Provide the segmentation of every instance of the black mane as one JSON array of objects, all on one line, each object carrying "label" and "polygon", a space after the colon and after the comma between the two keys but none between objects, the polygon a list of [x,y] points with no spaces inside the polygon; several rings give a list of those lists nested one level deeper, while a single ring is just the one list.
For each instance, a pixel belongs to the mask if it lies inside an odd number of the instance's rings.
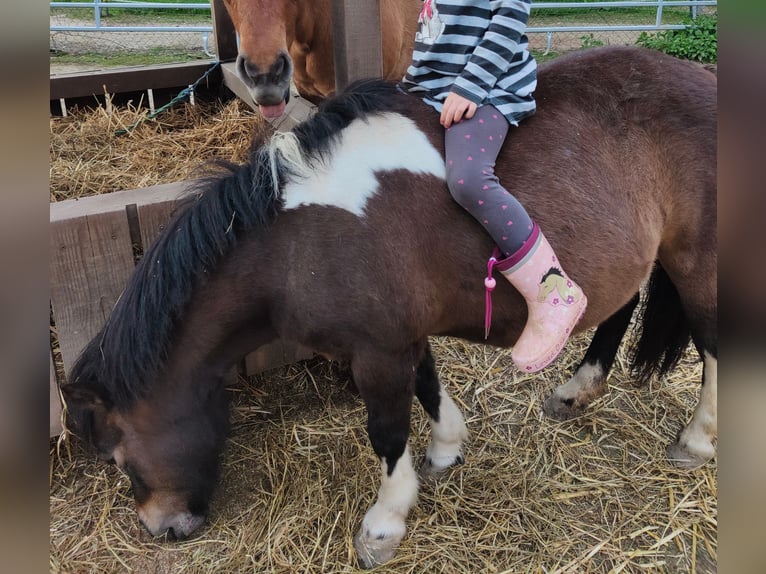
[{"label": "black mane", "polygon": [[[274,181],[281,185],[290,174],[289,170],[271,150],[268,143],[254,147],[248,164],[240,166],[228,163],[218,163],[225,171],[202,181],[185,200],[177,215],[158,239],[146,252],[103,328],[84,349],[74,366],[69,377],[70,384],[93,385],[104,391],[118,408],[127,408],[136,399],[145,395],[152,380],[162,369],[168,357],[176,329],[194,290],[202,285],[227,253],[233,250],[243,235],[265,229],[277,215],[282,200]],[[329,151],[336,135],[352,121],[370,114],[401,109],[401,100],[394,85],[378,81],[362,81],[351,85],[347,90],[322,104],[317,114],[293,129],[301,149],[308,158],[320,157]]]}]

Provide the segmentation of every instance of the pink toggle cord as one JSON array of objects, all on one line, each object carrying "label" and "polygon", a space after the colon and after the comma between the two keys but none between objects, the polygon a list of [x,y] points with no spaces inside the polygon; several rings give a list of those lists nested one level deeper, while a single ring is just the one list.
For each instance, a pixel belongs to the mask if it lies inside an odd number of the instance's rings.
[{"label": "pink toggle cord", "polygon": [[487,339],[490,331],[492,312],[492,305],[491,294],[496,286],[496,281],[493,276],[493,271],[496,264],[501,253],[499,249],[495,248],[487,264],[487,276],[484,281],[485,289],[485,320],[484,324],[485,340]]}]

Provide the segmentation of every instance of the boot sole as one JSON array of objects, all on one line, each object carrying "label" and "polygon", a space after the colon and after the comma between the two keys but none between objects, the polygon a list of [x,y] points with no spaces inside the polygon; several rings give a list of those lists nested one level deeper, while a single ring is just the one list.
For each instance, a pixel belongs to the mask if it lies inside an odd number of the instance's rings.
[{"label": "boot sole", "polygon": [[524,363],[520,363],[514,358],[512,352],[512,359],[517,368],[527,373],[534,373],[541,370],[553,362],[558,356],[566,344],[575,326],[577,325],[587,309],[587,297],[583,294],[579,311],[566,330],[564,336],[559,339],[542,354],[540,358]]}]

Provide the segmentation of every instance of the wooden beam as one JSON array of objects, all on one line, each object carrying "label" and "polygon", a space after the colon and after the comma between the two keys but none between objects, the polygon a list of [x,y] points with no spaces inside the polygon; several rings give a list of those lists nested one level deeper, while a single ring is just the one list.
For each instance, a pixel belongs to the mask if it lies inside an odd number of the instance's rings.
[{"label": "wooden beam", "polygon": [[[93,96],[102,96],[106,93],[112,94],[139,91],[148,89],[179,88],[186,87],[200,78],[215,62],[206,61],[189,63],[142,66],[85,72],[50,75],[50,99],[56,101],[60,99]],[[215,85],[221,82],[220,70],[215,70],[207,79],[208,85]]]},{"label": "wooden beam", "polygon": [[49,404],[50,422],[50,438],[59,435],[63,429],[61,422],[62,407],[61,400],[59,393],[55,366],[51,354],[50,359],[50,400]]},{"label": "wooden beam", "polygon": [[219,61],[226,62],[236,59],[238,51],[236,35],[236,31],[226,8],[222,0],[211,0],[211,6],[213,21],[213,25],[216,48],[216,54]]},{"label": "wooden beam", "polygon": [[332,9],[335,79],[336,91],[340,91],[355,80],[382,76],[382,53],[380,0],[332,0]]},{"label": "wooden beam", "polygon": [[76,357],[102,326],[120,295],[134,267],[132,245],[126,212],[124,207],[68,220],[51,221],[50,230],[50,294],[65,372],[69,373]]},{"label": "wooden beam", "polygon": [[[134,269],[129,212],[137,213],[141,243],[147,249],[166,225],[179,199],[197,184],[192,180],[57,202],[50,205],[50,293],[65,375],[69,372],[77,356],[103,325]],[[310,349],[297,345],[276,341],[257,350],[245,358],[246,373],[251,374],[314,356]],[[54,423],[60,419],[60,404],[54,367],[51,360],[50,391],[51,437],[61,431]]]},{"label": "wooden beam", "polygon": [[[188,190],[192,182],[181,182],[134,190],[130,190],[58,202],[50,204],[50,293],[65,373],[69,372],[77,356],[104,323],[125,286],[134,268],[132,241],[126,206],[137,205],[140,218],[144,206],[159,204],[161,210],[166,204],[168,212],[173,203]],[[157,221],[160,215],[156,213],[151,221]],[[145,241],[151,241],[154,236],[147,236]]]}]

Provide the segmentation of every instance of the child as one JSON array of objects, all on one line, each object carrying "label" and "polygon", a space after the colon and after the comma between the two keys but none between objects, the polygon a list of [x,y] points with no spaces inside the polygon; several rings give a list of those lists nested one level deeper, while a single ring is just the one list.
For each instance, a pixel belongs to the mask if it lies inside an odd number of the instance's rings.
[{"label": "child", "polygon": [[536,62],[527,49],[528,40],[525,34],[531,0],[424,0],[415,41],[413,61],[401,83],[402,90],[419,96],[440,113],[440,121],[445,129],[447,183],[453,198],[482,224],[497,244],[505,257],[495,265],[524,297],[528,307],[528,319],[523,333],[514,346],[512,357],[518,368],[528,372],[540,370],[554,360],[564,346],[571,331],[585,311],[587,300],[581,289],[564,273],[550,245],[520,203],[502,187],[494,172],[494,165],[509,128],[534,113],[536,105],[532,93],[536,85]]}]

